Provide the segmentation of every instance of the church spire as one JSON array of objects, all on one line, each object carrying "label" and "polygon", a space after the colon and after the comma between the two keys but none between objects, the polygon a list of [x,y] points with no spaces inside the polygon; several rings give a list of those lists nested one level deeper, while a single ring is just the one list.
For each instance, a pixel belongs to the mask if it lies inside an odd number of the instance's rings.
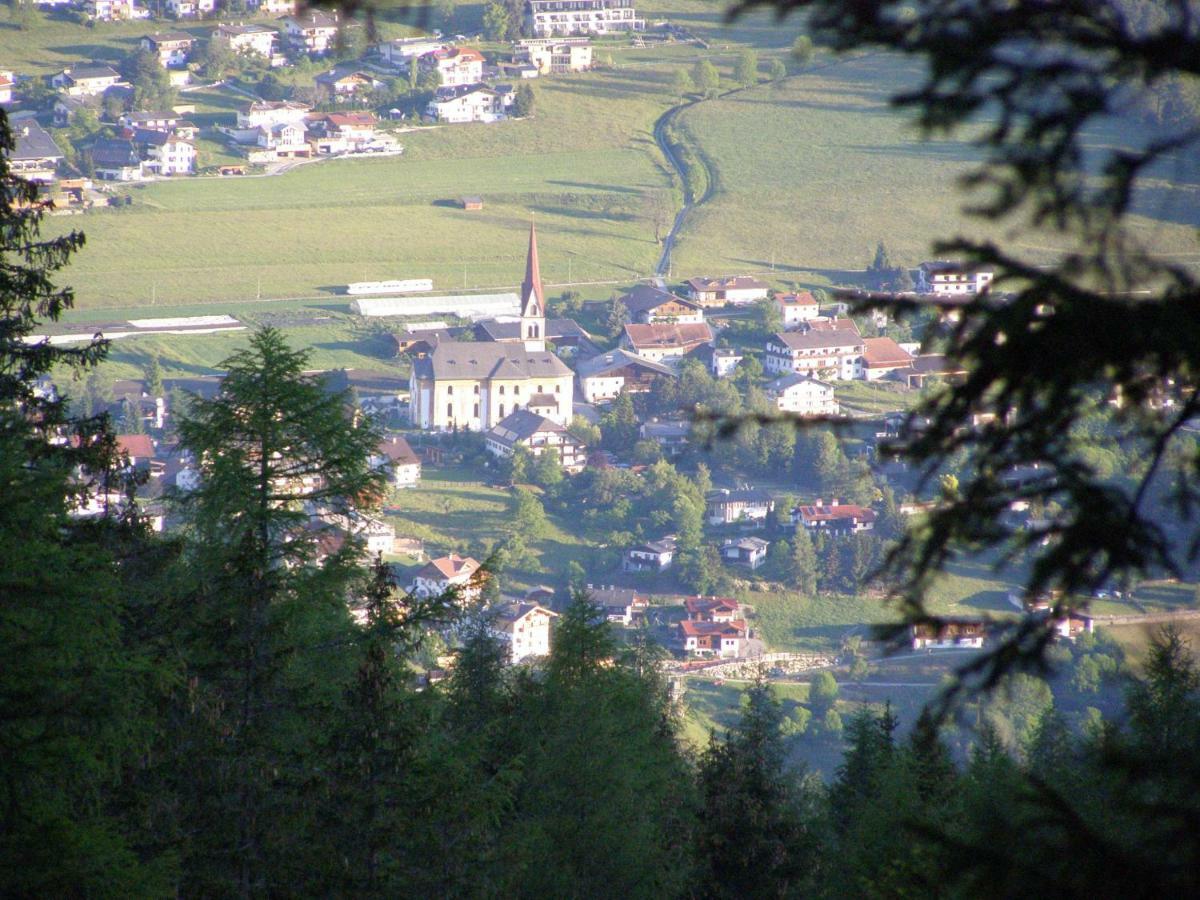
[{"label": "church spire", "polygon": [[[539,317],[545,315],[545,305],[539,264],[535,225],[531,219],[525,276],[521,288],[522,316],[535,316]],[[535,300],[536,308],[530,309]]]}]

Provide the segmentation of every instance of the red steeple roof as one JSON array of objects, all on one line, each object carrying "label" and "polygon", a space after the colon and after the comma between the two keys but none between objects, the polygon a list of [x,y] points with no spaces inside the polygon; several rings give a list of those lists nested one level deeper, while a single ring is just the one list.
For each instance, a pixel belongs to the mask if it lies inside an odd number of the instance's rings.
[{"label": "red steeple roof", "polygon": [[522,315],[528,314],[527,308],[530,296],[535,296],[538,304],[536,315],[541,316],[545,314],[545,304],[541,282],[535,226],[531,220],[525,276],[521,287]]}]

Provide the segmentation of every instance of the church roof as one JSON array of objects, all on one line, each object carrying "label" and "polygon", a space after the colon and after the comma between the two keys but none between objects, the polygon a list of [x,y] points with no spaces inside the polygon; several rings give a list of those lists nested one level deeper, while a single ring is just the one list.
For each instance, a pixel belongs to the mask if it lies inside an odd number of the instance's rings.
[{"label": "church roof", "polygon": [[[475,324],[476,339],[488,341],[516,341],[523,340],[520,321],[498,321],[494,319],[485,319]],[[544,338],[553,342],[568,338],[576,341],[590,340],[590,336],[573,319],[547,319]]]},{"label": "church roof", "polygon": [[514,343],[461,342],[441,342],[426,357],[414,361],[414,371],[418,378],[450,379],[472,379],[570,376],[572,371],[550,351],[528,351],[523,345]]},{"label": "church roof", "polygon": [[525,314],[524,304],[527,304],[531,294],[536,297],[538,304],[538,310],[536,315],[544,315],[546,307],[541,279],[535,226],[531,221],[525,276],[521,286],[522,314]]}]

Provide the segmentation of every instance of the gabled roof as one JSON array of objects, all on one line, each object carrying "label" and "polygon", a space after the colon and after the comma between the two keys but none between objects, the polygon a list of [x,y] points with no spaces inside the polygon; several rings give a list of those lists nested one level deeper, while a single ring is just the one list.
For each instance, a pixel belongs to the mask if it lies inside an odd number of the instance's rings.
[{"label": "gabled roof", "polygon": [[731,539],[725,542],[722,546],[722,550],[729,548],[734,548],[751,552],[765,551],[770,546],[768,541],[757,537],[746,537],[738,539]]},{"label": "gabled roof", "polygon": [[773,335],[772,341],[791,350],[815,350],[830,349],[854,345],[862,346],[862,339],[855,334],[845,331],[812,330],[804,332],[784,332]]},{"label": "gabled roof", "polygon": [[149,459],[154,457],[155,452],[152,440],[148,435],[136,434],[117,435],[116,440],[118,451],[127,455],[132,459]]},{"label": "gabled roof", "polygon": [[414,370],[418,378],[455,379],[482,379],[496,377],[523,378],[568,376],[572,374],[570,369],[549,351],[528,351],[523,345],[510,343],[458,342],[440,342],[425,358],[414,361]]},{"label": "gabled roof", "polygon": [[673,302],[695,310],[701,310],[700,305],[692,301],[651,285],[637,285],[619,299],[632,315],[652,310],[665,304]]},{"label": "gabled roof", "polygon": [[418,570],[414,577],[432,580],[446,580],[472,576],[482,565],[471,557],[463,557],[456,554],[451,554],[448,556],[434,559]]},{"label": "gabled roof", "polygon": [[185,42],[191,43],[195,40],[190,34],[179,31],[168,31],[144,36],[144,40],[154,43]]},{"label": "gabled roof", "polygon": [[801,330],[806,331],[830,333],[835,332],[843,332],[858,337],[862,334],[852,318],[835,316],[827,319],[816,319],[806,322]]},{"label": "gabled roof", "polygon": [[287,21],[293,22],[301,28],[337,28],[338,21],[336,13],[332,13],[310,8],[291,16],[286,17]]},{"label": "gabled roof", "polygon": [[371,112],[355,112],[353,113],[333,113],[327,114],[323,117],[327,123],[338,128],[349,126],[357,126],[361,127],[378,125],[378,118]]},{"label": "gabled roof", "polygon": [[727,290],[768,289],[768,284],[748,276],[729,276],[727,277],[696,277],[688,279],[686,283],[695,291],[700,292],[719,290]]},{"label": "gabled roof", "polygon": [[665,349],[681,347],[686,348],[711,342],[713,338],[712,330],[707,323],[690,323],[686,324],[670,323],[634,324],[624,325],[625,338],[636,348],[646,348]]},{"label": "gabled roof", "polygon": [[794,293],[779,293],[775,295],[776,302],[781,306],[819,306],[818,302],[812,293],[806,290],[802,290]]},{"label": "gabled roof", "polygon": [[797,508],[802,521],[817,523],[842,520],[857,520],[873,524],[877,515],[872,508],[851,504],[814,504],[812,505],[801,505]]},{"label": "gabled roof", "polygon": [[580,362],[577,367],[577,372],[581,378],[594,377],[630,366],[647,370],[656,374],[674,377],[676,373],[669,367],[622,349],[617,349]]},{"label": "gabled roof", "polygon": [[120,78],[119,73],[108,65],[82,65],[72,67],[65,71],[65,75],[75,82],[82,80],[112,78]]},{"label": "gabled roof", "polygon": [[680,628],[685,637],[704,637],[715,636],[733,638],[741,638],[746,636],[747,628],[744,620],[733,620],[726,622],[711,622],[688,620],[680,621]]},{"label": "gabled roof", "polygon": [[778,394],[798,385],[805,384],[811,384],[824,389],[833,390],[833,386],[828,383],[809,376],[798,373],[790,373],[773,380],[764,386],[767,394]]},{"label": "gabled roof", "polygon": [[525,409],[517,409],[489,429],[487,436],[510,445],[526,440],[539,433],[566,433],[566,428],[558,423]]},{"label": "gabled roof", "polygon": [[419,458],[415,453],[405,438],[401,436],[393,436],[380,442],[377,449],[379,455],[385,456],[390,462],[400,464],[409,464],[419,462]]},{"label": "gabled roof", "polygon": [[709,494],[706,499],[707,503],[717,505],[736,503],[768,504],[772,502],[772,498],[767,492],[754,488],[743,488],[727,491],[717,491]]},{"label": "gabled roof", "polygon": [[684,602],[685,610],[689,615],[719,613],[723,612],[733,614],[737,614],[741,606],[736,599],[728,597],[704,596],[687,597]]},{"label": "gabled roof", "polygon": [[895,340],[889,337],[864,338],[864,363],[867,368],[898,368],[911,365],[913,361],[913,356],[901,348]]},{"label": "gabled roof", "polygon": [[11,128],[15,141],[15,146],[10,159],[19,160],[59,159],[64,155],[51,137],[36,121],[23,120],[19,123],[12,123]]},{"label": "gabled roof", "polygon": [[558,614],[538,604],[529,602],[514,602],[500,608],[496,620],[497,624],[510,627],[520,621],[532,615],[539,613],[551,618],[557,618]]},{"label": "gabled roof", "polygon": [[449,102],[481,91],[495,96],[495,91],[484,84],[479,83],[470,85],[454,85],[437,87],[434,97],[434,103]]},{"label": "gabled roof", "polygon": [[263,25],[255,24],[219,24],[216,30],[216,33],[234,36],[268,33],[278,35],[276,30]]},{"label": "gabled roof", "polygon": [[140,162],[140,158],[132,142],[128,140],[112,139],[99,139],[92,146],[89,152],[94,166],[102,168],[137,166]]}]

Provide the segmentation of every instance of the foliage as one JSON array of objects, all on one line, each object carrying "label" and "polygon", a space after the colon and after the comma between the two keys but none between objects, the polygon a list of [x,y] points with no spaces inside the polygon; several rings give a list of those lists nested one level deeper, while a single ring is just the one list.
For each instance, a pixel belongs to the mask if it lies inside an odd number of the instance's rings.
[{"label": "foliage", "polygon": [[748,87],[757,83],[759,63],[758,55],[754,50],[746,49],[739,53],[735,66],[734,79],[736,83],[744,87]]},{"label": "foliage", "polygon": [[720,75],[712,62],[706,59],[702,59],[695,64],[692,75],[692,79],[697,89],[704,97],[709,98],[714,96],[718,93],[720,86]]},{"label": "foliage", "polygon": [[519,118],[525,118],[535,115],[535,102],[536,96],[533,87],[526,82],[522,82],[517,88],[514,103],[514,114]]}]

